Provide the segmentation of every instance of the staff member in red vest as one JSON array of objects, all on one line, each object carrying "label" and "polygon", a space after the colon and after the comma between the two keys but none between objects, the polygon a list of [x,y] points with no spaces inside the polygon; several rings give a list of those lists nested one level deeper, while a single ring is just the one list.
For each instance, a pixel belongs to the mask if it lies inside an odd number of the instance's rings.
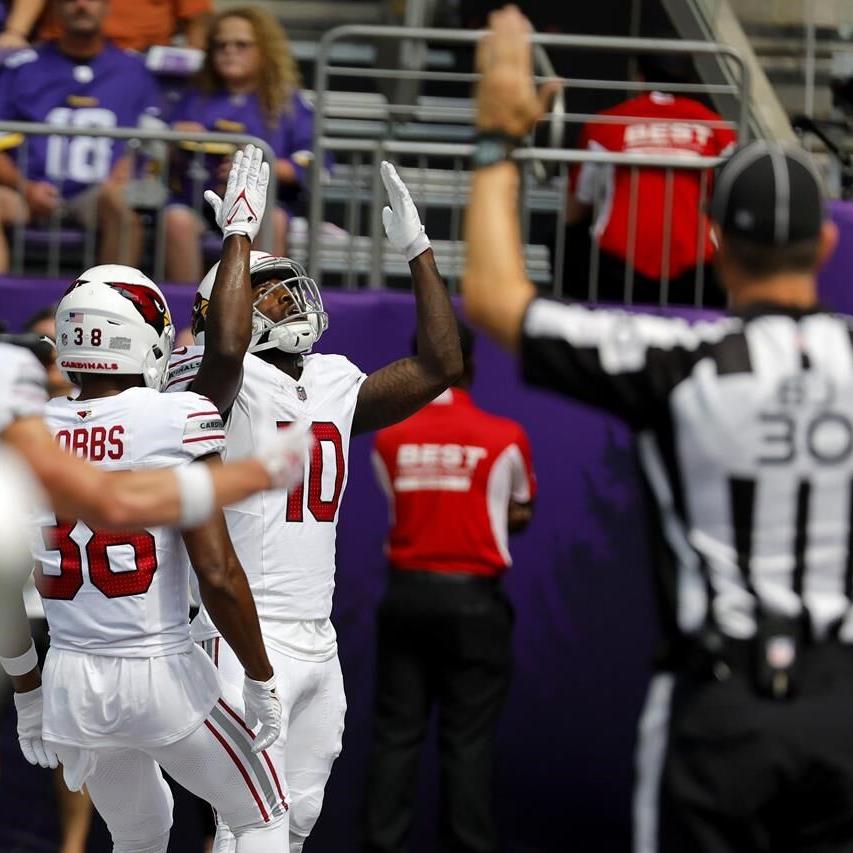
[{"label": "staff member in red vest", "polygon": [[[705,207],[713,188],[710,174],[702,170],[673,168],[668,174],[666,169],[641,167],[633,168],[588,162],[573,172],[573,191],[566,216],[570,225],[596,213],[591,232],[600,249],[598,272],[598,300],[656,303],[664,295],[668,304],[694,304],[697,264],[705,265],[703,299],[704,305],[724,305],[723,292],[713,284],[712,258],[713,246]],[[718,114],[695,99],[654,90],[652,86],[694,82],[692,63],[686,55],[662,56],[640,54],[636,79],[650,86],[646,92],[604,111],[584,126],[578,147],[594,151],[668,157],[679,161],[727,155],[734,149],[736,137],[729,124]],[[576,298],[587,299],[588,277],[579,282],[571,265],[567,265],[567,293]],[[667,291],[662,294],[660,281],[667,278]]]},{"label": "staff member in red vest", "polygon": [[492,757],[495,726],[510,683],[512,610],[499,581],[511,563],[507,535],[522,530],[530,521],[536,486],[528,439],[519,423],[480,410],[468,394],[474,376],[472,332],[459,324],[464,370],[461,381],[411,418],[378,433],[373,457],[377,476],[391,503],[392,528],[389,535],[390,584],[378,616],[378,675],[374,741],[368,785],[365,850],[376,853],[405,850],[413,815],[418,759],[432,705],[439,705],[442,798],[441,833],[445,850],[485,853],[499,849],[492,811]]}]

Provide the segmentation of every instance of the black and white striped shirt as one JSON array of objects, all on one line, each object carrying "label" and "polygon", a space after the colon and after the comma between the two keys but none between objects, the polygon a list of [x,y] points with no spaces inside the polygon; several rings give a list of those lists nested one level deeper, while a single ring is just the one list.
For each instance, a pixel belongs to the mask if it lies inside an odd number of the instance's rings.
[{"label": "black and white striped shirt", "polygon": [[630,314],[538,299],[529,306],[523,326],[522,359],[525,379],[617,414],[636,431],[642,469],[653,494],[669,558],[659,566],[667,593],[665,621],[676,634],[694,634],[709,622],[731,638],[749,638],[755,631],[757,606],[791,617],[807,615],[817,639],[837,630],[842,641],[853,641],[853,320],[821,311],[796,312],[772,305],[756,305],[746,314],[691,325],[682,319]]}]

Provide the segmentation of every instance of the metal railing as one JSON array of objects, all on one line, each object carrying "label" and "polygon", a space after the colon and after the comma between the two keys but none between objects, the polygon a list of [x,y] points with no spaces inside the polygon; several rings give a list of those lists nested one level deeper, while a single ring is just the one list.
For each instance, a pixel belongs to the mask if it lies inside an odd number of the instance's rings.
[{"label": "metal railing", "polygon": [[[357,68],[334,64],[333,57],[348,55],[340,47],[353,41],[390,39],[471,49],[481,34],[477,32],[393,27],[347,26],[328,32],[319,45],[316,68],[314,166],[310,171],[309,217],[306,229],[290,230],[287,253],[307,263],[312,274],[329,285],[380,287],[394,279],[408,279],[408,266],[386,244],[380,215],[386,200],[377,168],[384,157],[395,160],[423,216],[443,273],[455,288],[464,268],[462,221],[467,200],[474,105],[467,88],[478,79],[473,71]],[[638,224],[643,224],[644,202],[640,190],[647,170],[654,170],[663,180],[667,209],[660,237],[660,302],[668,302],[673,271],[669,267],[673,217],[678,216],[677,177],[690,172],[700,208],[705,204],[710,186],[709,170],[720,161],[715,158],[663,156],[570,149],[565,144],[569,128],[588,122],[629,121],[570,108],[562,98],[545,120],[544,131],[517,153],[522,175],[521,221],[530,277],[560,295],[578,259],[566,242],[570,170],[586,165],[607,167],[628,178],[631,189],[629,242],[636,251]],[[205,145],[256,143],[271,160],[275,154],[262,140],[239,134],[189,133],[162,129],[73,127],[0,122],[0,134],[125,139],[133,161],[157,164],[141,184],[157,198],[138,205],[148,210],[155,237],[147,268],[156,280],[163,279],[165,250],[163,210],[169,199],[171,160],[164,151],[151,151],[152,146],[200,145],[182,164],[189,172],[203,163]],[[677,93],[735,95],[741,108],[732,122],[704,122],[709,129],[732,125],[745,140],[749,74],[736,52],[724,45],[695,42],[542,34],[534,36],[537,80],[552,79],[555,73],[546,48],[630,53],[651,52],[722,56],[734,68],[733,83],[651,86]],[[360,83],[412,78],[457,88],[455,92],[414,96],[412,103],[391,103],[379,93],[346,91],[332,86],[351,71]],[[568,90],[639,91],[641,84],[630,80],[573,79]],[[57,276],[64,249],[56,216],[48,229],[47,274]],[[585,296],[599,298],[599,245],[593,239]],[[625,258],[624,302],[634,300],[635,256]],[[26,228],[13,228],[13,258],[16,269],[21,269]],[[87,230],[83,246],[84,264],[94,261],[95,233]],[[705,274],[701,261],[696,268],[694,302],[702,303]],[[598,195],[591,210],[593,224],[601,221],[608,200]],[[271,248],[271,220],[267,216],[260,240],[264,248]],[[192,207],[201,210],[203,185],[196,181]],[[17,149],[22,173],[26,171],[27,144]],[[698,217],[696,245],[702,247],[704,218]],[[270,208],[275,203],[276,189],[274,175],[270,187]],[[328,153],[336,162],[330,172],[325,167]],[[576,280],[569,290],[577,296]]]},{"label": "metal railing", "polygon": [[[314,163],[321,163],[330,151],[337,160],[331,179],[315,169],[312,175],[308,237],[308,262],[311,275],[321,278],[327,271],[341,275],[344,287],[382,287],[387,278],[407,272],[385,245],[380,213],[386,201],[377,170],[382,159],[395,159],[432,236],[433,214],[440,213],[441,241],[433,240],[441,270],[454,287],[465,263],[460,230],[466,203],[474,106],[470,97],[417,97],[409,103],[389,103],[378,93],[347,92],[338,88],[339,80],[379,81],[411,79],[415,72],[398,68],[352,68],[334,63],[342,43],[404,39],[411,43],[473,47],[481,32],[352,25],[329,30],[320,42],[315,68],[315,130]],[[566,257],[565,232],[570,167],[592,162],[631,171],[632,197],[629,203],[635,221],[639,204],[640,169],[662,170],[669,197],[666,228],[661,236],[661,251],[668,259],[672,219],[679,200],[674,197],[675,175],[688,170],[696,176],[701,204],[705,202],[710,185],[708,170],[720,162],[719,158],[690,158],[575,150],[564,147],[567,126],[589,122],[630,122],[630,117],[607,117],[568,109],[564,99],[545,118],[547,147],[533,143],[516,154],[522,173],[521,222],[531,279],[562,293]],[[736,128],[741,141],[747,138],[749,71],[736,51],[725,45],[702,42],[539,34],[533,36],[538,83],[554,77],[553,66],[543,71],[545,48],[634,53],[648,52],[720,57],[734,69],[729,82],[711,84],[642,84],[633,80],[578,79],[574,75],[568,89],[635,91],[654,87],[671,93],[733,96],[740,106],[735,122],[707,122],[709,129],[722,125]],[[420,83],[454,86],[474,84],[479,76],[472,71],[417,70]],[[335,255],[330,253],[320,225],[333,209],[348,233]],[[592,241],[588,296],[597,298],[597,243]],[[625,301],[632,301],[633,265],[630,256],[626,262]],[[667,301],[670,275],[666,259],[662,262],[661,301]],[[700,262],[694,289],[697,303],[703,300],[704,270]],[[551,237],[543,239],[542,219],[550,221]],[[603,211],[598,203],[592,211],[594,223]],[[707,227],[700,215],[699,228]]]},{"label": "metal railing", "polygon": [[[26,178],[29,152],[28,139],[35,136],[97,138],[128,141],[126,152],[130,158],[130,173],[134,174],[143,162],[156,167],[148,170],[146,175],[131,182],[129,188],[148,197],[135,206],[131,200],[131,206],[149,210],[153,216],[155,236],[153,256],[149,268],[155,281],[163,281],[165,266],[165,235],[163,213],[170,200],[171,160],[163,146],[172,147],[188,143],[198,145],[197,149],[187,155],[189,159],[188,172],[194,166],[201,167],[207,147],[213,145],[236,147],[251,143],[260,146],[269,162],[275,162],[275,155],[268,143],[259,138],[243,134],[171,131],[166,129],[77,127],[63,125],[0,121],[0,139],[6,135],[23,137],[21,144],[4,150],[5,154],[12,156],[22,177]],[[64,212],[61,207],[48,221],[44,239],[47,245],[46,273],[53,278],[60,274],[60,256],[63,247],[61,238]],[[12,226],[12,270],[22,272],[28,225],[21,223]],[[83,228],[83,268],[93,265],[95,257],[95,229]],[[265,250],[272,250],[272,217],[266,216],[262,224],[258,244]],[[204,205],[202,195],[205,187],[202,181],[194,181],[193,186],[192,208],[200,213]],[[268,194],[268,210],[275,206],[278,188],[274,170],[271,170]]]}]

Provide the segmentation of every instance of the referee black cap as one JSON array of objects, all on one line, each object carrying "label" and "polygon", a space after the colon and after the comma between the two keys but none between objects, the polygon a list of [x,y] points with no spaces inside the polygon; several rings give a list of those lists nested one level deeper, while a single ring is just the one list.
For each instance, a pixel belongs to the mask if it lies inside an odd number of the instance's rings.
[{"label": "referee black cap", "polygon": [[725,235],[735,236],[752,243],[770,246],[783,246],[817,237],[824,219],[824,204],[819,176],[807,155],[799,149],[760,139],[745,146],[734,153],[722,168],[718,176],[711,203],[710,214]]}]

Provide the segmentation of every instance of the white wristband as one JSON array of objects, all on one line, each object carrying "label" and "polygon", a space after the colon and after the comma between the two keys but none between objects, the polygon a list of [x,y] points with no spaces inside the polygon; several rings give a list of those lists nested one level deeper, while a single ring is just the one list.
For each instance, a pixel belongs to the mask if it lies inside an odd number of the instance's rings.
[{"label": "white wristband", "polygon": [[259,681],[252,679],[244,673],[245,678],[245,682],[247,682],[253,687],[259,690],[270,691],[275,689],[277,685],[277,678],[275,673],[266,681]]},{"label": "white wristband", "polygon": [[189,528],[196,527],[210,517],[215,507],[215,499],[213,479],[208,466],[204,463],[195,463],[179,467],[173,469],[179,485],[181,505],[181,516],[179,522],[180,528]]},{"label": "white wristband", "polygon": [[15,677],[22,676],[28,673],[38,666],[38,656],[34,644],[31,639],[30,647],[26,652],[19,656],[11,658],[0,657],[0,665],[9,676]]},{"label": "white wristband", "polygon": [[430,241],[422,225],[420,232],[415,239],[409,244],[404,253],[407,262],[410,262],[431,247]]}]

